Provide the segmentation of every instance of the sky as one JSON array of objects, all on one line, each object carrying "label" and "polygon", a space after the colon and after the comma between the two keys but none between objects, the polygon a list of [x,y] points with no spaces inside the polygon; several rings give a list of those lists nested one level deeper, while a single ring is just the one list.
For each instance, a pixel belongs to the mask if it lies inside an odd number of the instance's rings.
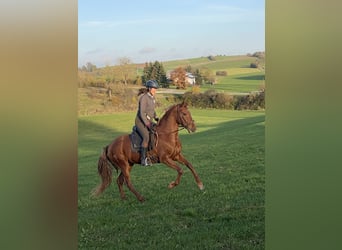
[{"label": "sky", "polygon": [[141,63],[159,61],[159,62],[200,57],[212,55],[243,55],[260,51],[265,51],[265,0],[166,0],[162,1],[148,0],[96,0],[78,0],[78,63],[80,67],[90,62],[98,67],[117,65],[120,58],[128,58],[134,63]]}]

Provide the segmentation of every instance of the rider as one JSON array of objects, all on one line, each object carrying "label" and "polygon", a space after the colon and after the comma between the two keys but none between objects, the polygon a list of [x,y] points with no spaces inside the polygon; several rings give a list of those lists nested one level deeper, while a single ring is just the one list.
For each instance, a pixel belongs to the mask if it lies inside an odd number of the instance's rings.
[{"label": "rider", "polygon": [[155,108],[155,97],[156,91],[159,87],[157,82],[154,80],[148,80],[145,85],[147,89],[143,89],[143,91],[140,91],[138,95],[142,92],[144,94],[140,95],[137,115],[135,120],[135,124],[140,134],[143,138],[141,148],[141,166],[147,166],[151,165],[146,155],[148,145],[149,141],[149,132],[155,124],[153,121],[153,118],[157,123],[159,119],[156,115]]}]

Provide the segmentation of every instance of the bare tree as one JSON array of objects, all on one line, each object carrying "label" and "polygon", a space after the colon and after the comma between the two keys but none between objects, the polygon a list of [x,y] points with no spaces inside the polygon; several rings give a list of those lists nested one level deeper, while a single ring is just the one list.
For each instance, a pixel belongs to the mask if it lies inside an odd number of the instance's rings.
[{"label": "bare tree", "polygon": [[213,71],[208,68],[202,68],[201,70],[201,74],[205,82],[209,84],[215,84],[216,82],[216,78]]},{"label": "bare tree", "polygon": [[135,71],[135,67],[131,60],[127,57],[122,57],[118,59],[119,63],[119,67],[121,72],[122,79],[125,85],[127,85],[127,81],[129,78],[130,74],[133,74]]}]

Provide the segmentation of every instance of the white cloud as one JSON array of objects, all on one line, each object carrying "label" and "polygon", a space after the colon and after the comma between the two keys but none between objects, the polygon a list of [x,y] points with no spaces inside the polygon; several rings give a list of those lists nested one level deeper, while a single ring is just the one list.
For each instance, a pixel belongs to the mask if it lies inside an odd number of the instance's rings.
[{"label": "white cloud", "polygon": [[146,48],[143,48],[140,50],[139,51],[140,54],[145,54],[152,53],[156,52],[156,48],[148,47],[144,47]]}]

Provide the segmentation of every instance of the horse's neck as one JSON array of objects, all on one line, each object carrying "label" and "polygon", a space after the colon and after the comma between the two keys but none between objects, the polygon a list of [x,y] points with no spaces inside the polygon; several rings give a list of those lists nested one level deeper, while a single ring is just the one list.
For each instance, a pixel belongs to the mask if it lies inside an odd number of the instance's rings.
[{"label": "horse's neck", "polygon": [[178,123],[177,125],[175,110],[170,111],[172,112],[166,117],[163,117],[160,122],[159,127],[158,125],[159,131],[157,132],[164,132],[164,133],[177,131],[178,127]]}]

